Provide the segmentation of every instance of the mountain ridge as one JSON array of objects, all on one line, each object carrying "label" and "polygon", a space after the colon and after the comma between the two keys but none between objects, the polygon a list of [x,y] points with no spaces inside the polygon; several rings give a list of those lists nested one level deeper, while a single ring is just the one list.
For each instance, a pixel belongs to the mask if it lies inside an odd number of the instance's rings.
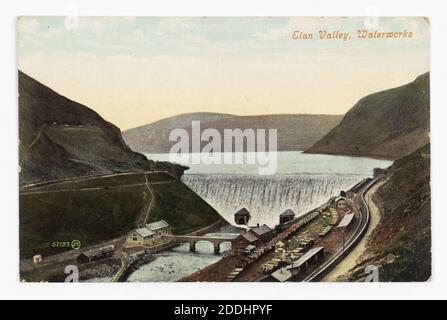
[{"label": "mountain ridge", "polygon": [[18,74],[19,108],[19,159],[20,171],[19,176],[21,185],[49,180],[54,180],[79,176],[116,173],[120,172],[145,171],[163,169],[171,172],[178,176],[183,173],[184,167],[163,163],[157,163],[146,159],[144,155],[131,150],[124,141],[119,128],[103,119],[99,114],[87,107],[63,96],[29,76],[19,70]]},{"label": "mountain ridge", "polygon": [[[338,115],[289,114],[257,115],[251,115],[243,116],[227,114],[201,113],[192,113],[177,116],[189,121],[182,122],[180,126],[176,126],[177,122],[174,121],[170,122],[169,118],[163,119],[157,122],[124,131],[123,137],[127,144],[133,149],[143,153],[167,153],[175,142],[169,142],[169,133],[174,129],[184,129],[191,134],[191,121],[200,121],[202,131],[209,128],[217,129],[223,135],[223,129],[278,129],[278,151],[300,151],[310,146],[331,129],[341,120],[342,116]],[[155,124],[164,121],[165,126],[161,128]],[[201,115],[207,114],[206,119]],[[217,119],[212,120],[213,114]],[[203,145],[208,142],[202,142]]]},{"label": "mountain ridge", "polygon": [[427,72],[417,77],[414,81],[402,86],[371,94],[359,100],[345,115],[339,124],[313,145],[304,151],[308,153],[341,154],[356,156],[367,156],[391,159],[398,159],[411,153],[429,142],[430,118],[429,73]]}]

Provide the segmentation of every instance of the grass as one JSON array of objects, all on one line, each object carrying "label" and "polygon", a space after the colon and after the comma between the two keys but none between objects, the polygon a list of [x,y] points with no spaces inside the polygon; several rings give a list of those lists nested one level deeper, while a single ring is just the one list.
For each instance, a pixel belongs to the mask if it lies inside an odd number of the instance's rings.
[{"label": "grass", "polygon": [[55,241],[63,241],[80,240],[82,247],[118,237],[132,229],[145,207],[150,197],[144,187],[130,187],[122,189],[79,191],[75,190],[68,192],[56,192],[24,195],[20,195],[20,257],[25,258],[37,254],[47,255],[58,253],[65,249],[57,248],[51,248],[50,244]]},{"label": "grass", "polygon": [[189,188],[181,182],[177,181],[172,183],[153,185],[152,188],[154,193],[155,201],[150,214],[150,221],[155,221],[164,219],[173,226],[175,234],[185,234],[209,225],[218,221],[221,217],[213,208]]},{"label": "grass", "polygon": [[163,172],[156,172],[154,173],[146,174],[146,176],[149,182],[152,183],[167,181],[172,181],[176,180],[175,178],[168,174]]},{"label": "grass", "polygon": [[[52,242],[62,242],[74,240],[80,240],[83,247],[116,238],[125,234],[136,227],[141,216],[145,214],[151,196],[146,186],[143,174],[137,173],[129,175],[110,177],[101,177],[73,182],[66,182],[30,189],[42,191],[52,190],[52,192],[20,194],[20,258],[28,258],[36,254],[49,255],[59,253],[66,249],[49,247]],[[207,226],[217,221],[221,218],[218,213],[194,192],[181,182],[164,173],[147,174],[149,182],[169,182],[165,184],[155,184],[151,186],[153,190],[155,199],[149,217],[149,222],[165,219],[173,228],[175,233],[184,234]],[[88,187],[100,187],[100,189],[88,190],[79,190]],[[136,186],[126,186],[126,185],[142,183]]]}]

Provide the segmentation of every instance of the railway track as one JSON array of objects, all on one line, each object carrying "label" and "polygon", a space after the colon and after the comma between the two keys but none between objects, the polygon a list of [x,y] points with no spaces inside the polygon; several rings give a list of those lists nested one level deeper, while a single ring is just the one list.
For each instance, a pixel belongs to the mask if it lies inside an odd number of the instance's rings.
[{"label": "railway track", "polygon": [[340,248],[333,256],[314,270],[302,281],[306,282],[312,282],[321,280],[328,273],[351,252],[362,238],[366,232],[370,222],[370,213],[369,208],[364,198],[365,194],[377,181],[376,179],[365,179],[363,182],[364,185],[361,189],[356,198],[360,203],[360,216],[353,232],[346,241],[344,248]]}]

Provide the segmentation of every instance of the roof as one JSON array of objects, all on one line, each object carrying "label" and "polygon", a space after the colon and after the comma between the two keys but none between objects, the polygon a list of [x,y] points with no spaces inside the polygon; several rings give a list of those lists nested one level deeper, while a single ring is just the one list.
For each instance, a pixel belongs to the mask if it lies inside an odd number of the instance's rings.
[{"label": "roof", "polygon": [[281,268],[271,274],[271,276],[281,282],[284,282],[288,280],[292,277],[292,272],[288,270],[285,268]]},{"label": "roof", "polygon": [[101,250],[97,249],[92,249],[81,253],[81,255],[84,255],[90,258],[96,257],[97,256],[101,256],[102,254]]},{"label": "roof", "polygon": [[154,235],[154,232],[148,228],[147,227],[143,227],[143,228],[136,229],[135,232],[139,235],[144,238]]},{"label": "roof", "polygon": [[286,267],[288,269],[292,269],[300,267],[302,265],[311,258],[317,254],[322,250],[324,250],[324,247],[317,247],[310,250],[304,254],[296,261],[292,264]]},{"label": "roof", "polygon": [[168,227],[169,227],[169,225],[165,220],[162,220],[154,222],[147,224],[146,223],[146,227],[153,231]]},{"label": "roof", "polygon": [[253,245],[249,245],[244,249],[249,250],[253,250],[257,248]]},{"label": "roof", "polygon": [[102,256],[103,254],[107,254],[113,252],[115,249],[115,245],[111,244],[113,245],[109,245],[99,248],[95,249],[91,249],[81,253],[81,255],[84,255],[90,258]]},{"label": "roof", "polygon": [[256,235],[255,237],[253,234],[246,232],[247,233],[243,233],[242,235],[247,241],[251,243],[257,241]]},{"label": "roof", "polygon": [[263,235],[268,233],[272,231],[267,225],[263,224],[263,225],[250,229],[250,231],[251,231],[258,235]]},{"label": "roof", "polygon": [[354,213],[347,213],[349,214],[345,214],[343,218],[339,224],[338,224],[337,228],[344,227],[348,226],[351,222],[354,217]]},{"label": "roof", "polygon": [[111,252],[115,250],[115,245],[111,244],[112,245],[108,245],[100,248],[99,250],[101,250],[103,252]]},{"label": "roof", "polygon": [[279,215],[282,216],[293,216],[294,218],[295,214],[294,211],[290,209],[288,209],[286,210]]},{"label": "roof", "polygon": [[335,198],[335,202],[337,202],[341,200],[346,201],[348,200],[344,197],[340,196],[339,196]]},{"label": "roof", "polygon": [[249,211],[245,208],[243,208],[241,209],[234,214],[236,215],[250,215]]}]

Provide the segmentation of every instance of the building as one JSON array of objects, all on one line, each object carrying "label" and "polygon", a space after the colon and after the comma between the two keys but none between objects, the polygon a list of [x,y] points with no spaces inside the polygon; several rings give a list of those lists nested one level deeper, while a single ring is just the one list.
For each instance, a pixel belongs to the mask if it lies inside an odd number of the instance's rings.
[{"label": "building", "polygon": [[308,268],[312,264],[318,263],[323,260],[324,256],[324,247],[318,247],[310,250],[293,263],[285,267],[279,269],[272,273],[265,281],[275,281],[284,282],[288,281],[293,280],[293,278],[303,274]]},{"label": "building", "polygon": [[241,234],[232,242],[232,250],[236,253],[241,253],[246,252],[246,248],[249,246],[256,247],[259,243],[259,242],[258,238],[254,235],[248,232]]},{"label": "building", "polygon": [[156,233],[146,227],[145,227],[134,230],[128,236],[126,240],[127,243],[136,246],[149,246],[154,244],[156,239],[155,234]]},{"label": "building", "polygon": [[251,217],[249,212],[246,208],[242,208],[234,214],[234,217],[236,224],[241,225],[247,225]]},{"label": "building", "polygon": [[155,245],[161,241],[163,236],[172,234],[170,225],[164,220],[158,221],[146,224],[144,227],[136,229],[129,234],[125,242],[130,246],[150,246]]},{"label": "building", "polygon": [[263,224],[263,225],[252,228],[248,231],[250,233],[257,237],[257,239],[264,243],[269,242],[273,237],[273,230],[269,227],[267,225]]},{"label": "building", "polygon": [[112,256],[115,249],[115,245],[107,245],[109,246],[102,247],[98,249],[92,249],[84,252],[80,254],[77,258],[77,262],[82,263],[90,263],[96,260],[103,259]]},{"label": "building", "polygon": [[249,254],[255,251],[256,247],[253,245],[247,245],[249,246],[245,247],[244,252],[248,254]]},{"label": "building", "polygon": [[338,223],[337,228],[339,228],[348,227],[351,223],[355,216],[355,214],[350,211],[348,211],[343,217],[339,224]]},{"label": "building", "polygon": [[82,253],[77,257],[77,262],[80,263],[90,263],[96,260],[102,259],[103,257],[103,255],[101,251],[96,249],[92,249],[94,250],[89,250]]},{"label": "building", "polygon": [[323,260],[324,256],[324,247],[318,247],[310,250],[304,254],[296,261],[292,264],[286,267],[286,269],[291,271],[293,275],[297,275],[302,273],[307,270],[310,264],[317,263]]},{"label": "building", "polygon": [[295,213],[290,209],[288,209],[286,210],[280,214],[280,224],[284,224],[294,219],[295,217]]},{"label": "building", "polygon": [[336,198],[335,201],[336,208],[339,209],[346,208],[347,206],[347,202],[346,198],[340,196]]},{"label": "building", "polygon": [[34,255],[32,259],[33,263],[36,264],[42,263],[42,256],[40,255]]},{"label": "building", "polygon": [[160,221],[153,222],[145,225],[150,230],[155,233],[155,237],[159,238],[160,237],[164,235],[171,235],[172,233],[170,225],[164,220],[160,220]]}]

